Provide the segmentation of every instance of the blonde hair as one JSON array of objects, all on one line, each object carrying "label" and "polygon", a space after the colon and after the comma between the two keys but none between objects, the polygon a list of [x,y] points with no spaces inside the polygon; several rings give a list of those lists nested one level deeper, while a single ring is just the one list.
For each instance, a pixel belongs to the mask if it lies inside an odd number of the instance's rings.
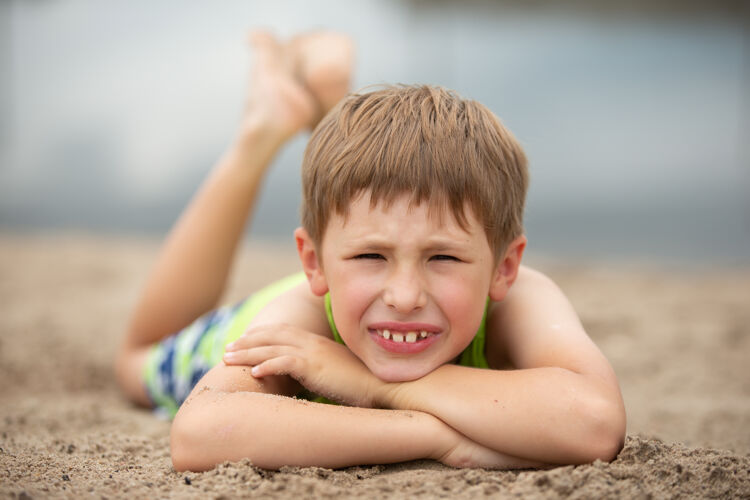
[{"label": "blonde hair", "polygon": [[348,215],[348,205],[360,195],[369,191],[372,207],[382,202],[388,205],[404,194],[409,195],[411,205],[429,203],[429,213],[442,217],[447,208],[462,228],[468,227],[465,209],[467,204],[484,228],[489,244],[497,256],[504,251],[508,243],[523,233],[522,218],[528,182],[527,162],[524,152],[514,137],[486,107],[475,101],[463,99],[454,92],[440,87],[399,85],[359,94],[351,94],[343,100],[325,117],[314,131],[305,151],[302,167],[303,200],[301,217],[303,226],[316,244],[320,244],[333,209],[343,216]]}]

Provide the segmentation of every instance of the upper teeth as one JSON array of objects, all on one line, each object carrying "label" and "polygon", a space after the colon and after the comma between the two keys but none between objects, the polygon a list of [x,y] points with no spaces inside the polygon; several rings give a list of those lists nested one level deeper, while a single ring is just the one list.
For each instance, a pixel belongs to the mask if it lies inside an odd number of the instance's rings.
[{"label": "upper teeth", "polygon": [[415,331],[405,332],[407,333],[390,332],[390,330],[385,329],[377,332],[384,338],[387,339],[391,339],[395,342],[404,342],[404,340],[408,343],[414,343],[417,341],[418,337],[425,338],[428,336],[428,332],[423,330],[419,332]]}]

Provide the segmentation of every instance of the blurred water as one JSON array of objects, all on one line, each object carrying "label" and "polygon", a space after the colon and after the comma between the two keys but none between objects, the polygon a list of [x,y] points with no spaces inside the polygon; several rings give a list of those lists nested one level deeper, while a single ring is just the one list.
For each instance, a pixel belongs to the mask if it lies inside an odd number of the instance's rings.
[{"label": "blurred water", "polygon": [[[604,7],[593,1],[524,6],[500,2],[293,1],[221,2],[221,8],[198,2],[119,2],[109,1],[0,1],[0,162],[0,228],[30,230],[57,228],[161,233],[168,228],[231,137],[242,107],[249,63],[243,36],[249,26],[270,26],[283,37],[303,29],[327,27],[351,33],[358,47],[356,87],[380,82],[437,83],[484,102],[511,128],[524,145],[531,160],[532,181],[526,219],[531,248],[541,253],[588,257],[625,256],[750,262],[750,54],[750,20],[742,2],[662,3],[658,6]],[[291,239],[299,203],[298,169],[305,138],[297,139],[283,152],[268,179],[250,237]]]}]

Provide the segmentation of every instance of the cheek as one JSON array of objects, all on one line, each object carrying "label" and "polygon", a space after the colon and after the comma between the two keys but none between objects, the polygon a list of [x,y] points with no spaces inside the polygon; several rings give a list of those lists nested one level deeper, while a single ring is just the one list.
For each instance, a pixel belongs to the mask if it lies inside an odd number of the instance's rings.
[{"label": "cheek", "polygon": [[331,296],[334,307],[334,318],[340,331],[343,329],[358,328],[359,321],[372,300],[375,288],[373,282],[355,274],[341,273],[343,274],[337,277],[337,284],[331,289],[335,291],[335,297],[333,291]]},{"label": "cheek", "polygon": [[484,280],[461,277],[444,284],[439,288],[444,291],[440,294],[440,307],[454,328],[461,330],[467,330],[468,334],[474,334],[480,323],[484,310],[488,293],[488,284]]}]

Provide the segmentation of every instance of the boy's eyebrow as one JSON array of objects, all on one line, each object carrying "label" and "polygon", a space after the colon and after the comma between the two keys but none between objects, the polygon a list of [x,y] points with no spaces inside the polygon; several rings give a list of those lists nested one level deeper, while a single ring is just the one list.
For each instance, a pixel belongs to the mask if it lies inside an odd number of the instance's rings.
[{"label": "boy's eyebrow", "polygon": [[[458,251],[463,250],[470,246],[470,242],[465,240],[461,240],[441,238],[428,239],[425,245],[425,249],[431,251]],[[371,236],[364,237],[351,240],[344,245],[347,247],[365,248],[375,250],[383,249],[384,250],[390,250],[396,245],[387,240]]]},{"label": "boy's eyebrow", "polygon": [[469,249],[473,246],[470,241],[464,240],[453,240],[455,239],[448,240],[440,239],[428,243],[426,247],[427,250],[435,252],[460,252]]},{"label": "boy's eyebrow", "polygon": [[370,236],[365,236],[360,238],[353,238],[343,243],[342,247],[349,248],[357,248],[380,249],[389,249],[395,246],[386,240]]}]

